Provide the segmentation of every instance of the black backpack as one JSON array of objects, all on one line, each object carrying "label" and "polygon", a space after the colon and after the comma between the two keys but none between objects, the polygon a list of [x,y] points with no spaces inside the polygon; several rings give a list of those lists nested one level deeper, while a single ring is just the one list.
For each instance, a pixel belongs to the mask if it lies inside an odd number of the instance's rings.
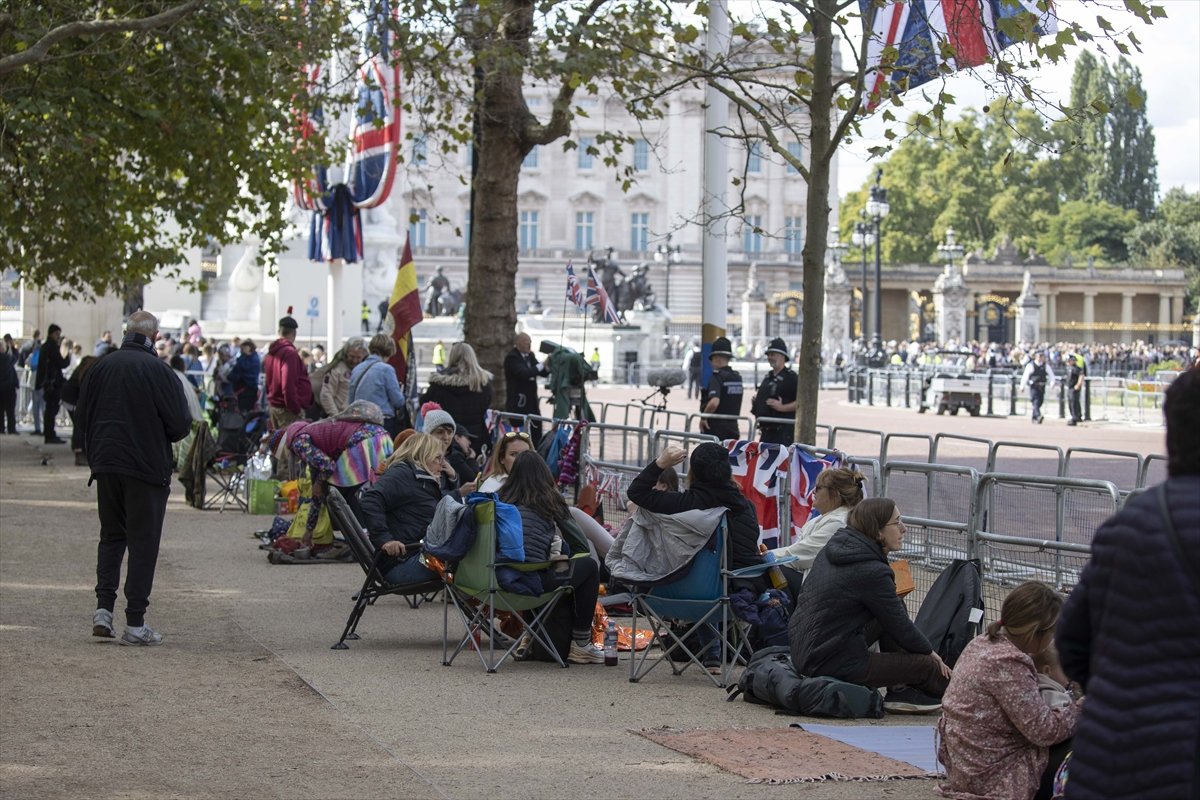
[{"label": "black backpack", "polygon": [[774,706],[778,713],[845,719],[866,718],[882,718],[884,714],[881,694],[871,688],[828,677],[800,677],[793,668],[788,647],[770,647],[755,652],[737,683],[729,688],[727,700],[732,701],[741,693],[747,702]]},{"label": "black backpack", "polygon": [[939,576],[923,600],[914,624],[929,640],[933,648],[947,665],[953,667],[966,645],[981,632],[984,607],[980,564],[978,560],[954,560]]}]

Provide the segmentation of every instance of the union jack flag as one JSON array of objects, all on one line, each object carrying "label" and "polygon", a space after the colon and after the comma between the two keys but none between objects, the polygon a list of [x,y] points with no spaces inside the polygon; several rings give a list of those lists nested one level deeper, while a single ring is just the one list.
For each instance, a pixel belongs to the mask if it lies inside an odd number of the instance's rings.
[{"label": "union jack flag", "polygon": [[793,447],[790,469],[790,515],[791,537],[793,541],[798,537],[800,530],[814,513],[812,498],[818,476],[825,469],[842,466],[842,458],[834,453],[822,456],[811,455],[798,447]]},{"label": "union jack flag", "polygon": [[897,0],[879,8],[874,0],[858,0],[865,20],[874,12],[865,65],[867,101],[869,109],[881,103],[889,77],[879,69],[886,49],[893,48],[895,52],[894,63],[889,52],[890,86],[899,93],[938,78],[940,66],[944,64],[954,71],[983,64],[988,58],[1017,42],[999,29],[998,21],[1031,14],[1034,30],[1039,36],[1057,33],[1057,18],[1052,0],[1046,0],[1046,11],[1038,7],[1039,0]]},{"label": "union jack flag", "polygon": [[620,319],[614,306],[602,285],[597,279],[590,265],[587,271],[587,286],[584,301],[585,305],[599,305],[603,322],[616,324],[620,323]]},{"label": "union jack flag", "polygon": [[782,477],[788,462],[788,447],[776,444],[768,444],[752,441],[739,441],[729,440],[725,444],[730,453],[729,458],[734,480],[755,509],[760,529],[759,541],[770,549],[777,547],[780,531],[780,494],[784,484]]},{"label": "union jack flag", "polygon": [[580,280],[575,273],[570,260],[566,266],[567,280],[566,297],[578,310],[582,311],[586,310],[586,304],[584,298],[584,291]]}]

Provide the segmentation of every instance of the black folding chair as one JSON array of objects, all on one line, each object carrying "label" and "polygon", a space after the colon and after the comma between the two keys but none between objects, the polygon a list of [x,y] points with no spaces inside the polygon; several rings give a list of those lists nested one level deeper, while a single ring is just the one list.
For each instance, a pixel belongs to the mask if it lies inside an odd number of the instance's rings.
[{"label": "black folding chair", "polygon": [[410,584],[391,584],[383,578],[379,565],[384,553],[375,549],[366,532],[351,511],[349,505],[338,491],[329,491],[327,498],[327,504],[334,521],[346,540],[357,562],[365,573],[365,580],[355,597],[355,603],[339,641],[330,647],[336,650],[348,649],[346,639],[355,640],[360,638],[355,630],[367,606],[373,605],[378,598],[388,595],[404,595],[412,608],[416,608],[424,596],[434,594],[443,588],[440,579]]}]

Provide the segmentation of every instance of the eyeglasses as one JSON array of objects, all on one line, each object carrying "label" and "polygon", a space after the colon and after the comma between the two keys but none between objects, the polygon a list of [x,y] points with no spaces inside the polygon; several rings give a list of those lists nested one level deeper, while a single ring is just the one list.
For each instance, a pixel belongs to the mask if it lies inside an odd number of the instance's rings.
[{"label": "eyeglasses", "polygon": [[904,526],[902,520],[899,518],[888,522],[882,527],[886,527],[897,526],[903,528]]},{"label": "eyeglasses", "polygon": [[531,437],[527,433],[516,431],[509,431],[503,435],[502,440],[507,441],[518,438],[531,443]]}]

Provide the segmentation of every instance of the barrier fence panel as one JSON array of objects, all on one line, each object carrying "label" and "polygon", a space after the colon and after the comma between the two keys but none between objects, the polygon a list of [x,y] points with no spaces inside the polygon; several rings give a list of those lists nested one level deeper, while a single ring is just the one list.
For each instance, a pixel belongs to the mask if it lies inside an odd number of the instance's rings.
[{"label": "barrier fence panel", "polygon": [[734,421],[738,426],[738,439],[742,439],[744,434],[748,434],[754,430],[749,416],[701,413],[693,413],[688,416],[685,430],[703,432],[699,424],[700,420],[717,420]]},{"label": "barrier fence panel", "polygon": [[883,465],[883,483],[885,495],[895,500],[908,529],[902,550],[892,555],[908,560],[919,595],[923,597],[942,570],[951,560],[969,557],[971,533],[979,472],[967,467],[946,466],[917,462],[890,461]]},{"label": "barrier fence panel", "polygon": [[832,426],[818,423],[815,427],[816,431],[816,442],[814,443],[817,447],[826,448],[831,447],[830,441],[832,432]]},{"label": "barrier fence panel", "polygon": [[999,472],[1027,475],[1037,475],[1053,477],[1062,476],[1065,457],[1063,449],[1057,446],[1005,441],[996,441],[991,446],[985,471],[990,473]]},{"label": "barrier fence panel", "polygon": [[828,446],[832,449],[837,449],[847,453],[853,453],[858,456],[873,458],[878,460],[883,450],[884,433],[882,431],[843,426],[836,426],[831,429]]},{"label": "barrier fence panel", "polygon": [[864,492],[866,497],[877,497],[882,496],[882,477],[879,459],[854,456],[847,456],[847,463],[858,470],[864,476]]},{"label": "barrier fence panel", "polygon": [[[1086,545],[1040,540],[979,532],[976,536],[976,550],[981,562],[985,581],[1009,589],[1027,580],[1037,580],[1048,584],[1060,591],[1068,592],[1075,586],[1084,567],[1090,558],[1090,547]],[[999,616],[999,603],[1004,598],[1002,593],[988,605],[993,620]]]},{"label": "barrier fence panel", "polygon": [[1168,477],[1167,466],[1167,457],[1159,454],[1152,454],[1145,456],[1139,473],[1138,484],[1139,488],[1149,487],[1165,481]]},{"label": "barrier fence panel", "polygon": [[687,430],[689,412],[661,409],[649,406],[642,406],[638,421],[630,424],[637,424],[642,427],[656,430],[660,428],[667,428],[675,430]]},{"label": "barrier fence panel", "polygon": [[979,534],[991,534],[1017,540],[1030,540],[1029,553],[1051,552],[1054,558],[1029,556],[1029,560],[1021,561],[1016,557],[1026,551],[1004,553],[998,562],[985,565],[985,570],[1003,582],[1033,579],[1045,580],[1057,586],[1072,586],[1077,579],[1079,565],[1061,553],[1078,551],[1077,547],[1050,547],[1041,542],[1089,547],[1095,529],[1120,508],[1120,492],[1110,481],[997,473],[981,475],[977,493],[975,531]]},{"label": "barrier fence panel", "polygon": [[629,510],[626,503],[626,493],[629,485],[641,469],[628,465],[604,462],[585,455],[582,459],[581,478],[586,482],[594,482],[597,488],[600,505],[600,522],[609,526],[614,533],[620,530],[629,514]]},{"label": "barrier fence panel", "polygon": [[605,402],[600,404],[599,422],[625,425],[640,424],[642,407],[631,403],[617,403]]},{"label": "barrier fence panel", "polygon": [[649,458],[651,450],[650,445],[651,430],[636,426],[622,425],[607,423],[595,423],[587,426],[588,449],[599,461],[642,466]]},{"label": "barrier fence panel", "polygon": [[1137,487],[1142,465],[1142,458],[1139,453],[1083,447],[1077,447],[1066,450],[1064,465],[1064,473],[1065,477],[1086,478],[1108,480],[1116,485],[1123,495]]},{"label": "barrier fence panel", "polygon": [[503,421],[520,431],[529,432],[529,417],[527,415],[514,412],[500,411],[493,412],[496,419]]},{"label": "barrier fence panel", "polygon": [[[884,436],[879,459],[885,467],[889,460],[898,454],[900,460],[932,463],[933,441],[931,436],[923,434],[889,433]],[[902,443],[895,447],[892,443]]]},{"label": "barrier fence panel", "polygon": [[991,439],[955,434],[939,433],[934,436],[929,459],[931,463],[941,463],[965,466],[970,466],[981,471],[986,471],[993,443]]}]

